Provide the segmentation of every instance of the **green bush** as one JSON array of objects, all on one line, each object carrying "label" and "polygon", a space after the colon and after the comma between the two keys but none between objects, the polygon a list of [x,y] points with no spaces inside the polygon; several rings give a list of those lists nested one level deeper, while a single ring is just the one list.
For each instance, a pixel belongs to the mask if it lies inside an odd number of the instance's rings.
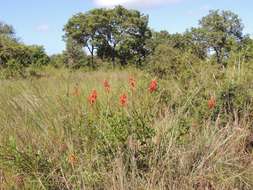
[{"label": "green bush", "polygon": [[21,64],[15,60],[14,59],[10,59],[6,64],[6,68],[4,68],[2,72],[2,76],[0,77],[5,78],[12,78],[25,77],[26,75],[25,67]]},{"label": "green bush", "polygon": [[[160,78],[185,78],[189,77],[189,73],[186,73],[191,71],[191,65],[199,62],[198,58],[197,58],[193,55],[189,53],[183,53],[177,49],[173,48],[166,44],[161,44],[156,47],[156,48],[154,52],[150,57],[148,63],[148,68],[149,72],[156,76]],[[190,75],[192,74],[191,72]]]}]

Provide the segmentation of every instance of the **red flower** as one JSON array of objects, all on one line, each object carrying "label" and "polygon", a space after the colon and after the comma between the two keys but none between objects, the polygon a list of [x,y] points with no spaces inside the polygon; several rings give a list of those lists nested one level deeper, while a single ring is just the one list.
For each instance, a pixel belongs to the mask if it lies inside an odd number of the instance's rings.
[{"label": "red flower", "polygon": [[127,95],[126,94],[122,94],[120,97],[120,105],[122,106],[126,106],[127,104]]},{"label": "red flower", "polygon": [[133,90],[134,90],[136,86],[136,80],[134,78],[130,77],[129,80],[129,85],[132,91]]},{"label": "red flower", "polygon": [[213,109],[216,105],[216,101],[214,97],[211,97],[208,101],[208,107],[209,109]]},{"label": "red flower", "polygon": [[109,93],[110,92],[110,88],[111,88],[109,83],[108,80],[104,80],[103,84],[106,92]]},{"label": "red flower", "polygon": [[97,91],[95,90],[93,90],[89,96],[88,99],[89,103],[92,105],[95,103],[98,95],[97,96]]},{"label": "red flower", "polygon": [[150,84],[149,87],[149,89],[150,93],[151,93],[157,90],[158,87],[157,80],[153,79]]}]

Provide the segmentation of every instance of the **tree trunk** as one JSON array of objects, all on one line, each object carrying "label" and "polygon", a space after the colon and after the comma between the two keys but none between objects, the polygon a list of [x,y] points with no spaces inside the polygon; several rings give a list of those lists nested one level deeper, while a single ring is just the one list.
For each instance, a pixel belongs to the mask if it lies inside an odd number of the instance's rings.
[{"label": "tree trunk", "polygon": [[[91,55],[91,65],[93,69],[94,67],[94,46],[92,45],[91,47],[87,46],[88,49]],[[89,65],[90,67],[90,62]]]},{"label": "tree trunk", "polygon": [[222,64],[221,50],[220,50],[216,48],[214,48],[216,55],[216,60],[218,64]]},{"label": "tree trunk", "polygon": [[91,63],[93,69],[94,67],[94,51],[92,47],[91,56]]},{"label": "tree trunk", "polygon": [[113,45],[112,55],[112,59],[113,67],[115,67],[115,50],[116,44]]},{"label": "tree trunk", "polygon": [[92,68],[95,68],[94,61],[94,46],[92,44],[91,51],[91,60]]}]

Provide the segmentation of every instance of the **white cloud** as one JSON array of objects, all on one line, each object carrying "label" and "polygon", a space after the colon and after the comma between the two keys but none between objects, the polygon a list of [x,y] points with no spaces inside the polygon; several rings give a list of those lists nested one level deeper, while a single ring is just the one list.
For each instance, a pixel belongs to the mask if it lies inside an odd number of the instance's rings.
[{"label": "white cloud", "polygon": [[180,1],[181,0],[94,0],[94,1],[97,6],[108,7],[112,7],[116,5],[122,5],[130,7],[143,6],[151,6],[164,4],[173,3]]},{"label": "white cloud", "polygon": [[42,25],[38,25],[36,28],[37,31],[42,32],[47,32],[49,29],[49,25],[45,24],[40,24]]},{"label": "white cloud", "polygon": [[187,13],[187,15],[192,16],[196,13],[192,10],[188,10]]},{"label": "white cloud", "polygon": [[208,13],[208,12],[211,8],[211,6],[209,5],[204,5],[202,6],[197,9],[192,10],[192,9],[187,11],[186,14],[190,16],[199,16],[199,15],[204,13]]},{"label": "white cloud", "polygon": [[200,7],[200,11],[204,11],[205,12],[210,10],[211,9],[210,5],[202,5],[204,6]]}]

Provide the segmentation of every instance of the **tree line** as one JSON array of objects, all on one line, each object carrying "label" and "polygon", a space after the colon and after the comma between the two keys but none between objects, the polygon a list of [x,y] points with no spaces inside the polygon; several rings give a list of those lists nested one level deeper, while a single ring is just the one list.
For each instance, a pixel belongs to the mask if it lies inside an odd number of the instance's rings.
[{"label": "tree line", "polygon": [[[148,27],[149,17],[136,10],[130,10],[120,6],[116,6],[115,8],[109,9],[102,8],[94,9],[84,13],[77,13],[70,18],[63,29],[65,33],[63,39],[66,43],[66,48],[62,53],[51,56],[46,55],[44,48],[36,45],[30,46],[23,44],[15,37],[15,33],[12,26],[0,22],[0,65],[4,67],[9,64],[14,62],[25,66],[34,65],[44,65],[48,64],[59,65],[63,64],[69,67],[75,67],[86,66],[94,68],[99,61],[110,63],[114,66],[119,65],[124,66],[130,64],[141,66],[157,57],[158,59],[169,54],[171,58],[177,54],[189,54],[201,60],[213,60],[224,67],[228,64],[230,57],[235,53],[239,54],[247,61],[253,59],[253,41],[249,35],[243,33],[243,24],[238,15],[230,11],[212,10],[207,15],[200,19],[198,27],[188,29],[183,33],[170,34],[166,31],[157,32]],[[168,63],[159,63],[163,65]]]},{"label": "tree line", "polygon": [[15,32],[12,26],[9,25],[2,22],[0,22],[0,67],[5,67],[11,64],[18,64],[24,66],[28,66],[32,64],[39,65],[44,65],[48,64],[50,59],[48,55],[46,54],[44,49],[43,46],[33,45],[26,45],[20,42],[20,40],[15,37]]}]

